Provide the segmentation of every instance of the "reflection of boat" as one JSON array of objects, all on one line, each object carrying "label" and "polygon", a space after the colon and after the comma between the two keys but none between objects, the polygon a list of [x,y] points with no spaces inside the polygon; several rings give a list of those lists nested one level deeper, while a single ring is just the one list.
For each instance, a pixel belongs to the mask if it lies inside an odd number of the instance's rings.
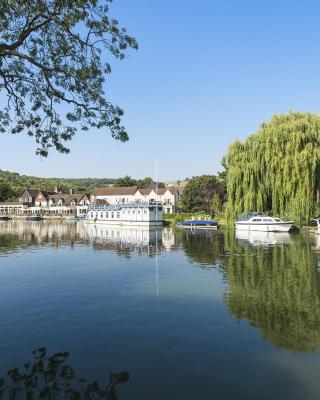
[{"label": "reflection of boat", "polygon": [[184,221],[180,223],[179,223],[176,225],[182,228],[199,229],[212,229],[216,230],[218,227],[218,223],[217,221],[209,220],[187,220],[189,221]]},{"label": "reflection of boat", "polygon": [[25,219],[28,221],[41,221],[42,219],[42,217],[40,216],[29,216]]},{"label": "reflection of boat", "polygon": [[292,244],[292,239],[290,234],[286,232],[273,232],[251,231],[246,231],[236,230],[236,239],[240,241],[246,241],[250,243],[255,246],[273,245],[284,244]]},{"label": "reflection of boat", "polygon": [[0,215],[0,221],[7,221],[11,219],[11,218],[5,215]]},{"label": "reflection of boat", "polygon": [[162,240],[162,229],[154,227],[150,228],[147,226],[136,227],[130,226],[121,226],[102,224],[97,225],[89,224],[84,224],[85,230],[88,237],[96,241],[119,243],[127,245],[138,245],[161,244]]},{"label": "reflection of boat", "polygon": [[264,215],[260,213],[249,213],[243,218],[237,220],[236,225],[237,230],[251,231],[274,232],[288,232],[291,228],[293,224],[293,221],[284,221],[279,218],[276,218]]}]

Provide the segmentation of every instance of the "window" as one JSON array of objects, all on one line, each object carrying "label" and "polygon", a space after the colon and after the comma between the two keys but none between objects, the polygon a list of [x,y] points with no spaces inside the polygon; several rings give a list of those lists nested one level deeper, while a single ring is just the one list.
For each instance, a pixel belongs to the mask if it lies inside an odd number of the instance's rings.
[{"label": "window", "polygon": [[255,222],[260,222],[263,220],[256,218],[251,221]]},{"label": "window", "polygon": [[111,218],[114,218],[114,212],[111,213]]},{"label": "window", "polygon": [[120,218],[120,212],[117,212],[117,218]]},{"label": "window", "polygon": [[103,219],[103,213],[102,211],[100,215],[101,219]]},{"label": "window", "polygon": [[135,214],[135,210],[133,210],[133,214]]},{"label": "window", "polygon": [[274,221],[279,222],[280,222],[282,221],[278,218],[274,218]]},{"label": "window", "polygon": [[91,213],[91,218],[93,218],[94,217],[94,213],[92,211]]},{"label": "window", "polygon": [[127,213],[130,214],[130,210],[128,209]]},{"label": "window", "polygon": [[138,210],[138,214],[141,214],[141,210],[139,208]]},{"label": "window", "polygon": [[147,210],[145,208],[144,213],[145,214],[147,214]]},{"label": "window", "polygon": [[108,212],[106,212],[106,218],[108,218]]}]

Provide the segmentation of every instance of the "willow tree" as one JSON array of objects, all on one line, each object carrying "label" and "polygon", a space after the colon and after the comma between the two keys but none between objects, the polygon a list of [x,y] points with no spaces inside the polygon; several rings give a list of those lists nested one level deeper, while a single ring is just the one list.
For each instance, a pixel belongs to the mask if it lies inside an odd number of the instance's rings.
[{"label": "willow tree", "polygon": [[307,113],[290,112],[290,113],[273,116],[269,122],[262,124],[257,133],[249,137],[243,142],[237,141],[230,145],[225,161],[228,173],[227,178],[228,199],[227,208],[229,219],[233,220],[238,213],[252,211],[271,211],[276,215],[294,219],[299,224],[308,223],[314,212],[316,196],[320,187],[320,115]]}]

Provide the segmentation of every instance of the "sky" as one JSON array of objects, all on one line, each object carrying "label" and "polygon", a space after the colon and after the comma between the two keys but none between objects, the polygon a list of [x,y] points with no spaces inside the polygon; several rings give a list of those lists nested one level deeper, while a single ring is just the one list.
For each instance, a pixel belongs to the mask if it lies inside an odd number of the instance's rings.
[{"label": "sky", "polygon": [[124,109],[125,115],[123,121],[131,139],[125,144],[115,141],[107,131],[93,131],[77,134],[70,144],[71,153],[63,156],[52,149],[47,158],[40,158],[35,155],[36,145],[32,139],[20,134],[14,136],[7,133],[0,135],[0,169],[13,171],[23,174],[44,177],[117,177],[127,175],[137,178],[148,176],[155,177],[155,158],[158,160],[158,180],[173,180],[205,174],[214,174],[221,170],[221,160],[231,142],[237,139],[242,140],[257,131],[261,123],[269,120],[273,114],[294,111],[320,112],[320,27],[319,23],[320,3],[315,1],[299,1],[197,0],[113,0],[110,14],[139,41],[139,51],[129,51],[127,59],[119,62],[111,58],[112,74],[107,77],[106,86],[107,98]]}]

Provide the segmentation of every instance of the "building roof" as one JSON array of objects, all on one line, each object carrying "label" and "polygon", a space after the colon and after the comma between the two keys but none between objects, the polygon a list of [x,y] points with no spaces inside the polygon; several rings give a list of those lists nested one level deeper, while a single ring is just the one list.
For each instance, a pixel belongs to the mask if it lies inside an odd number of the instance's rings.
[{"label": "building roof", "polygon": [[33,200],[36,196],[37,196],[40,191],[41,190],[28,188],[24,190],[20,197],[21,197],[23,193],[27,192],[30,197],[32,197]]},{"label": "building roof", "polygon": [[132,186],[130,187],[113,187],[95,188],[93,189],[92,194],[93,195],[116,196],[133,195],[135,194],[137,190],[137,186]]},{"label": "building roof", "polygon": [[71,202],[74,201],[78,204],[84,195],[82,194],[66,194],[60,193],[51,195],[53,194],[48,195],[48,199],[49,201],[52,200],[55,204],[58,203],[59,200],[62,199],[64,200],[64,205],[71,205]]},{"label": "building roof", "polygon": [[95,199],[92,203],[92,205],[107,205],[109,204],[106,200],[102,199]]},{"label": "building roof", "polygon": [[159,196],[160,195],[163,195],[168,191],[173,194],[177,193],[176,192],[176,188],[169,187],[167,188],[158,188],[158,189],[156,192],[156,189],[138,189],[139,192],[144,196],[148,196],[153,191],[155,193],[157,192]]}]

